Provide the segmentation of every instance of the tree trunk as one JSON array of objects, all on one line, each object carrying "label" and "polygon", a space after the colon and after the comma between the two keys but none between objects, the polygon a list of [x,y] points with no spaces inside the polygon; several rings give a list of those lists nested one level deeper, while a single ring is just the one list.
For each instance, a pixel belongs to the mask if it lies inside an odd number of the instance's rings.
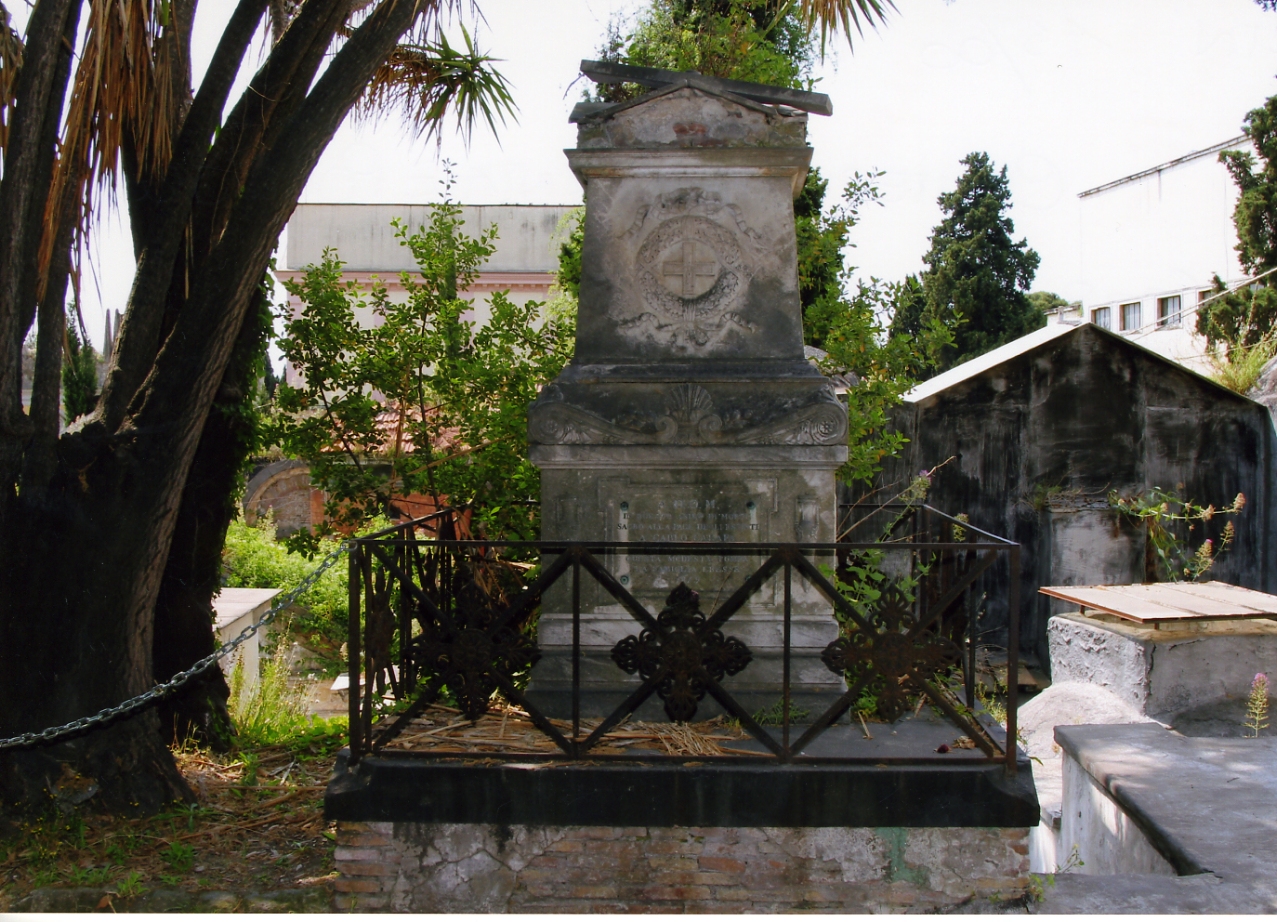
[{"label": "tree trunk", "polygon": [[[236,493],[246,464],[256,446],[256,415],[251,405],[271,323],[270,304],[263,293],[256,310],[246,320],[204,429],[186,484],[155,612],[154,668],[156,681],[163,682],[215,650],[219,643],[212,630],[212,600],[221,585],[221,555],[227,530],[236,513]],[[229,747],[232,733],[228,709],[229,689],[220,669],[210,669],[185,692],[166,700],[159,708],[161,730],[168,741],[192,738],[223,750]]]},{"label": "tree trunk", "polygon": [[[34,245],[19,233],[34,197],[15,188],[19,178],[35,176],[40,156],[15,159],[16,139],[37,137],[54,93],[52,77],[43,78],[41,107],[18,108],[6,157],[0,200],[25,202],[21,216],[0,212],[0,738],[63,724],[118,704],[153,687],[156,604],[168,573],[174,594],[207,590],[208,551],[219,514],[199,488],[187,491],[193,469],[210,487],[226,474],[208,425],[233,357],[276,241],[322,151],[371,77],[418,13],[419,2],[384,0],[350,36],[303,98],[288,94],[256,136],[274,141],[254,146],[240,182],[210,185],[231,207],[204,210],[192,198],[200,184],[179,182],[172,170],[205,168],[202,155],[195,165],[174,162],[163,188],[189,190],[182,196],[157,202],[166,227],[176,209],[188,214],[225,213],[224,230],[210,234],[206,255],[190,273],[188,292],[162,342],[135,335],[130,374],[141,370],[137,386],[121,389],[106,420],[102,406],[84,425],[57,440],[57,466],[43,492],[15,490],[30,425],[16,404],[16,348],[26,328],[20,318],[35,309],[21,300],[13,274],[30,265]],[[154,812],[173,799],[191,799],[169,752],[154,708],[76,739],[27,750],[0,749],[0,799],[40,809],[66,770],[93,778],[99,787],[91,806],[126,813]],[[331,25],[291,51],[299,61],[317,63],[349,7],[348,0],[309,0]],[[167,566],[179,526],[190,528],[189,555]],[[49,71],[33,53],[21,75],[28,82]],[[67,0],[40,0],[31,21],[50,9],[70,7]],[[161,271],[146,297],[172,290]],[[203,467],[195,468],[204,434],[210,434]],[[216,162],[224,137],[219,137],[208,156]],[[132,320],[136,285],[124,331]],[[289,44],[287,33],[271,57]],[[125,352],[126,334],[115,357]]]}]

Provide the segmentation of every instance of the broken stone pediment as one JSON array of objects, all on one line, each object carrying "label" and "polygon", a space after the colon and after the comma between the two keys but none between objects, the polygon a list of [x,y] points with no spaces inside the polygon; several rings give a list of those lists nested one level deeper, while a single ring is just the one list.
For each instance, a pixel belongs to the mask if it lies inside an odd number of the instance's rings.
[{"label": "broken stone pediment", "polygon": [[627,148],[633,149],[767,147],[806,147],[806,112],[784,107],[763,105],[729,93],[714,92],[684,80],[629,102],[600,108],[583,105],[573,112],[578,125],[578,150]]}]

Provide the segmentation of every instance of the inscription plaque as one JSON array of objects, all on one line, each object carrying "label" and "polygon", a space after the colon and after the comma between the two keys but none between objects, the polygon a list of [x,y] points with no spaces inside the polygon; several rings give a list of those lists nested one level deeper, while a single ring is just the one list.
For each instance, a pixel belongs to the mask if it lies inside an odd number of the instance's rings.
[{"label": "inscription plaque", "polygon": [[[771,517],[777,512],[774,480],[697,484],[645,484],[626,479],[612,479],[600,483],[609,541],[634,542],[754,543],[770,533]],[[762,563],[762,556],[746,555],[629,554],[617,552],[610,563],[622,584],[642,601],[659,606],[667,593],[681,582],[699,592],[710,603],[723,591],[729,592]],[[769,583],[754,600],[765,605],[773,603],[774,587]]]}]

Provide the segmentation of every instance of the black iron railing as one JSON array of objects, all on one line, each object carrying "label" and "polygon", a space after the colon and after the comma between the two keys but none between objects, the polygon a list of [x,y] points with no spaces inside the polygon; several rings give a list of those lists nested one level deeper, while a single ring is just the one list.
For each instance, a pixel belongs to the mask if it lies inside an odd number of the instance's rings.
[{"label": "black iron railing", "polygon": [[[445,694],[461,721],[478,721],[501,697],[555,745],[543,758],[581,760],[667,758],[657,753],[603,754],[604,743],[649,700],[658,698],[673,728],[693,719],[706,697],[763,748],[753,755],[720,756],[785,762],[953,762],[934,751],[886,758],[881,754],[807,755],[813,743],[872,689],[888,719],[905,711],[909,696],[925,696],[977,749],[963,764],[1004,763],[1009,774],[1016,772],[1017,617],[1009,620],[1005,734],[979,711],[975,687],[977,609],[995,595],[1003,596],[1010,612],[1018,610],[1020,546],[925,506],[841,507],[839,536],[872,535],[874,539],[812,544],[603,542],[498,542],[442,539],[437,514],[355,540],[350,554],[349,689],[351,762],[383,753],[432,757],[432,753],[397,748],[394,741]],[[773,733],[731,694],[726,679],[750,669],[752,650],[726,633],[736,615],[767,585],[780,597],[781,655],[779,734]],[[834,679],[845,679],[847,687],[814,717],[795,717],[792,701],[792,633],[795,578],[834,610],[843,630],[819,655]],[[656,612],[637,598],[651,587],[627,585],[608,566],[618,557],[743,558],[752,572],[710,611],[702,611],[697,593],[680,584]],[[634,620],[634,633],[612,646],[610,658],[617,671],[632,677],[633,692],[601,719],[582,718],[582,593],[587,590],[622,608]],[[571,617],[571,713],[555,719],[527,696],[524,682],[539,657],[535,626],[545,594],[565,582]]]}]

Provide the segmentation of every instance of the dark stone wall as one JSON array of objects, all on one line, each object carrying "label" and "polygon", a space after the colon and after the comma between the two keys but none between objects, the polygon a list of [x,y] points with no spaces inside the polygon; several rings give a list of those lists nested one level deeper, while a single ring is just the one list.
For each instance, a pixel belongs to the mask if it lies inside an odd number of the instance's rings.
[{"label": "dark stone wall", "polygon": [[[1269,542],[1275,522],[1270,496],[1274,450],[1273,424],[1266,409],[1096,326],[1087,324],[896,411],[895,423],[911,440],[902,455],[885,463],[881,484],[907,483],[909,477],[953,457],[936,475],[927,502],[949,514],[968,513],[973,524],[1021,543],[1021,649],[1047,663],[1045,631],[1048,615],[1069,606],[1037,594],[1042,585],[1137,582],[1144,580],[1144,537],[1138,528],[1106,507],[1109,490],[1129,495],[1156,486],[1203,504],[1227,505],[1239,491],[1247,496],[1247,507],[1236,521],[1237,539],[1210,572],[1210,578],[1269,592],[1277,590],[1277,580],[1271,572]],[[979,624],[986,643],[1005,644],[1007,620],[1006,565],[992,577],[986,614]],[[1192,534],[1195,545],[1205,536],[1218,540],[1222,516]]]}]

